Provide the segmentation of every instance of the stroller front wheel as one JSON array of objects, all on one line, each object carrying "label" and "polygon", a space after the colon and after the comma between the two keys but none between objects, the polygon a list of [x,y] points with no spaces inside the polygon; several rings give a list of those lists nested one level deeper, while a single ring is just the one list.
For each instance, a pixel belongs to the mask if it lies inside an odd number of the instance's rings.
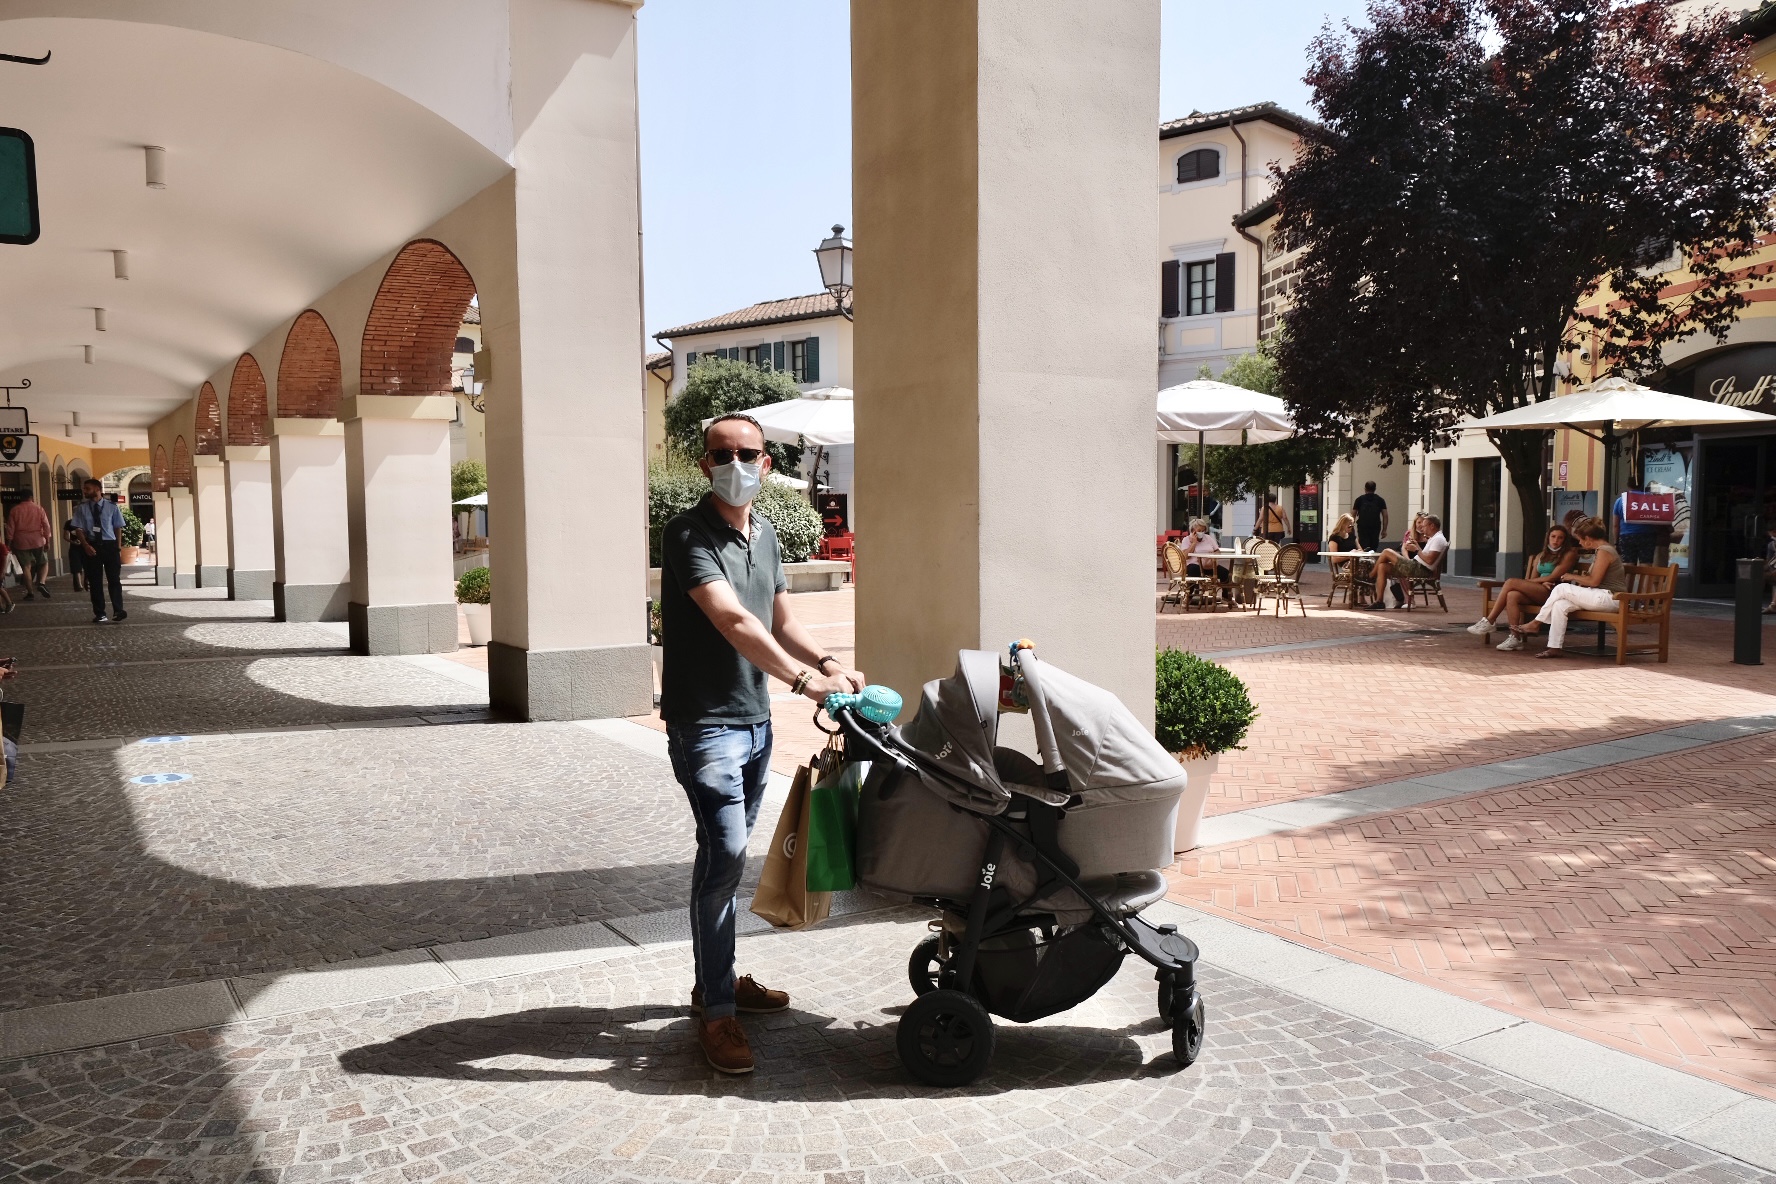
[{"label": "stroller front wheel", "polygon": [[898,1053],[908,1072],[924,1083],[941,1087],[955,1087],[971,1083],[984,1071],[992,1057],[996,1036],[991,1018],[978,1000],[964,992],[938,988],[922,995],[909,1006],[898,1022],[896,1040]]},{"label": "stroller front wheel", "polygon": [[1173,1018],[1172,1027],[1172,1042],[1174,1054],[1181,1069],[1190,1066],[1199,1056],[1203,1046],[1206,1020],[1205,1009],[1200,993],[1192,988],[1187,1005],[1179,1009]]},{"label": "stroller front wheel", "polygon": [[937,989],[941,960],[942,934],[932,933],[916,945],[909,959],[908,971],[909,981],[916,996],[922,996]]}]

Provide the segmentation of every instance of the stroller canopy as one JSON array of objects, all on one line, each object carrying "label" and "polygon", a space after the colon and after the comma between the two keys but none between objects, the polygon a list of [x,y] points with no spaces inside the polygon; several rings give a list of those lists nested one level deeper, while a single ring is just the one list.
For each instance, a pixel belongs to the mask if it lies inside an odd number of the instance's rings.
[{"label": "stroller canopy", "polygon": [[[956,804],[977,813],[996,814],[1005,810],[1013,791],[1060,805],[1067,797],[1040,786],[1038,772],[1008,780],[1007,771],[996,767],[1000,665],[998,654],[988,651],[961,651],[955,675],[925,684],[917,716],[894,736],[919,765],[929,788]],[[1081,808],[1178,796],[1187,782],[1186,772],[1113,694],[1049,665],[1026,657],[1026,671],[1039,681],[1060,756]]]}]

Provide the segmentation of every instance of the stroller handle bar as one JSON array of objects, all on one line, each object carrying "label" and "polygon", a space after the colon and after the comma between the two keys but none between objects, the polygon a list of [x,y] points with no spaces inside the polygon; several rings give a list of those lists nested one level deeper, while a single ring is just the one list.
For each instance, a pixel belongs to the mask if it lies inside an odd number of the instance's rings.
[{"label": "stroller handle bar", "polygon": [[1040,664],[1036,658],[1033,645],[1027,642],[1018,642],[1012,648],[1012,657],[1023,677],[1032,721],[1045,773],[1052,775],[1064,775],[1065,767],[1056,741],[1038,669]]}]

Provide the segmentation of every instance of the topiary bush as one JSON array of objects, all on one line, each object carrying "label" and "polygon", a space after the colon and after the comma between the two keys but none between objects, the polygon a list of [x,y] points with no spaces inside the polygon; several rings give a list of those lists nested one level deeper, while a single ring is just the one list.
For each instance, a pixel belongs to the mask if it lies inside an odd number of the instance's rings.
[{"label": "topiary bush", "polygon": [[809,558],[824,531],[824,525],[820,515],[809,502],[805,493],[791,487],[766,480],[753,506],[775,527],[784,563],[801,562]]},{"label": "topiary bush", "polygon": [[1240,748],[1252,722],[1259,716],[1242,680],[1227,669],[1190,653],[1169,649],[1156,651],[1155,735],[1166,750],[1191,759]]},{"label": "topiary bush", "polygon": [[123,547],[140,547],[144,539],[144,525],[141,519],[130,509],[126,507],[121,507],[123,526],[120,542]]},{"label": "topiary bush", "polygon": [[491,595],[490,570],[486,565],[466,570],[457,581],[456,598],[459,604],[489,604]]},{"label": "topiary bush", "polygon": [[[648,490],[648,533],[650,566],[661,567],[661,538],[667,522],[694,506],[710,489],[708,478],[694,465],[675,457],[650,463]],[[800,490],[766,479],[753,506],[771,523],[777,532],[784,562],[803,562],[811,555],[824,529],[820,516]]]},{"label": "topiary bush", "polygon": [[487,491],[487,474],[485,464],[479,461],[465,460],[454,463],[451,468],[452,503]]}]

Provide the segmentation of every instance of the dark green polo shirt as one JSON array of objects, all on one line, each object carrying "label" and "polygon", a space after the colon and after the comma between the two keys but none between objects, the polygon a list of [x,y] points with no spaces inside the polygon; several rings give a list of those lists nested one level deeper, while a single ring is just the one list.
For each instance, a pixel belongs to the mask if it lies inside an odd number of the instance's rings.
[{"label": "dark green polo shirt", "polygon": [[664,667],[660,714],[667,723],[684,726],[741,725],[761,723],[771,718],[767,675],[738,653],[689,596],[690,589],[725,579],[733,588],[741,604],[769,630],[773,628],[774,596],[786,588],[778,540],[770,520],[752,510],[750,539],[724,521],[713,504],[713,494],[706,494],[700,503],[667,523],[662,538],[661,605]]}]

